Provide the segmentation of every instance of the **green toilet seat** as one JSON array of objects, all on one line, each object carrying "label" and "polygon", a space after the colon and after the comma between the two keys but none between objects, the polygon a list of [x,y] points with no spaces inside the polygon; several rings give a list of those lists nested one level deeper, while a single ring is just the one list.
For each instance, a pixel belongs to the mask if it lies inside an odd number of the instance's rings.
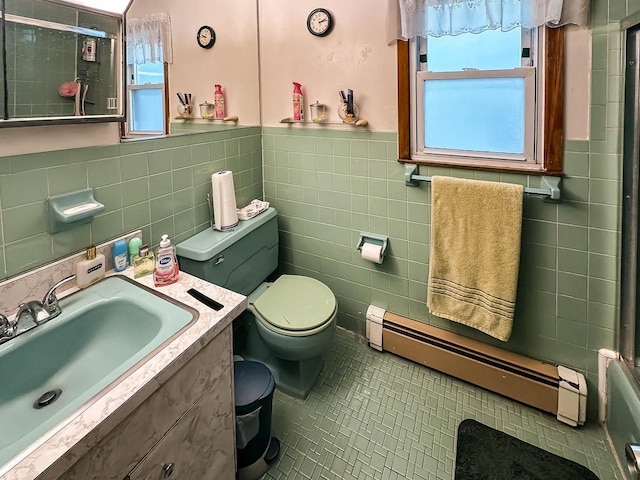
[{"label": "green toilet seat", "polygon": [[253,304],[253,309],[256,317],[265,327],[274,332],[289,336],[308,336],[323,330],[328,327],[335,318],[337,307],[336,299],[333,293],[328,287],[318,280],[308,277],[296,275],[281,275]]}]

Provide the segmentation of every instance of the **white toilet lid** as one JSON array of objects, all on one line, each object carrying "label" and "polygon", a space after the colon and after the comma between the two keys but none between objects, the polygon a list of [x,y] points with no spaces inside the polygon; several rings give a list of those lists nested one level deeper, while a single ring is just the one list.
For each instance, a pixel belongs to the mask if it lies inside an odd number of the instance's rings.
[{"label": "white toilet lid", "polygon": [[282,275],[253,304],[255,309],[263,319],[279,329],[293,331],[302,331],[314,329],[332,319],[336,308],[336,300],[332,291],[321,282],[309,277],[294,275]]}]

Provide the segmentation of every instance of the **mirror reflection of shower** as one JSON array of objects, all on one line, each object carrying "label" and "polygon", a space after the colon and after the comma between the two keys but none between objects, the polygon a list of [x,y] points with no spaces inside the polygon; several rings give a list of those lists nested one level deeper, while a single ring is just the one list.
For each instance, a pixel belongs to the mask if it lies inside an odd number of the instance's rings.
[{"label": "mirror reflection of shower", "polygon": [[4,67],[6,81],[0,82],[0,94],[6,92],[6,103],[1,101],[0,106],[6,113],[0,121],[0,126],[19,126],[37,122],[41,124],[60,123],[82,116],[94,117],[90,119],[76,119],[80,122],[91,121],[117,121],[122,109],[108,109],[109,99],[120,99],[123,83],[121,62],[122,16],[73,7],[56,0],[6,0],[0,30],[5,33],[7,41],[2,46],[5,55],[0,56],[0,67]]},{"label": "mirror reflection of shower", "polygon": [[640,198],[639,192],[640,184],[639,172],[640,168],[640,24],[627,29],[626,44],[624,110],[623,169],[621,280],[620,325],[620,353],[625,362],[634,373],[636,380],[640,381],[638,369],[640,365],[640,329],[637,324],[639,311],[638,304],[640,297],[638,290],[638,214]]}]

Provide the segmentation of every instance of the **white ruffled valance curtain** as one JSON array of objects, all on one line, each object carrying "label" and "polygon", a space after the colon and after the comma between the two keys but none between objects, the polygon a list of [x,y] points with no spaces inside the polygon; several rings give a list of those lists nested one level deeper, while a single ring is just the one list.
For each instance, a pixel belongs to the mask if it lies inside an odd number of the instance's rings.
[{"label": "white ruffled valance curtain", "polygon": [[588,27],[590,0],[388,0],[387,31],[387,39],[390,43],[397,39],[406,40],[418,36],[425,37],[430,36],[457,35],[463,33],[478,33],[488,30],[501,29],[505,31],[518,27],[532,28],[544,25],[554,27],[570,24]]},{"label": "white ruffled valance curtain", "polygon": [[139,64],[159,62],[163,62],[172,63],[172,38],[170,17],[168,13],[156,13],[144,17],[140,19],[136,18],[127,19],[127,36],[126,40],[127,48],[127,62],[130,64]]}]

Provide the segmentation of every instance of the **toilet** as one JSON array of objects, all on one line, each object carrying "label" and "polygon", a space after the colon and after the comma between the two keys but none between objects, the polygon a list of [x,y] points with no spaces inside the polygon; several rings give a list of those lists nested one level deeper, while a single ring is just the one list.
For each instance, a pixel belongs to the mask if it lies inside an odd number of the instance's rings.
[{"label": "toilet", "polygon": [[241,222],[234,231],[221,232],[208,229],[176,245],[181,270],[220,286],[247,296],[249,305],[234,323],[234,353],[246,359],[262,362],[272,371],[278,389],[291,396],[306,399],[322,370],[325,356],[332,343],[336,327],[337,301],[332,291],[319,280],[301,275],[282,275],[275,279],[269,278],[278,266],[278,240],[277,211],[273,207],[249,220]]}]

